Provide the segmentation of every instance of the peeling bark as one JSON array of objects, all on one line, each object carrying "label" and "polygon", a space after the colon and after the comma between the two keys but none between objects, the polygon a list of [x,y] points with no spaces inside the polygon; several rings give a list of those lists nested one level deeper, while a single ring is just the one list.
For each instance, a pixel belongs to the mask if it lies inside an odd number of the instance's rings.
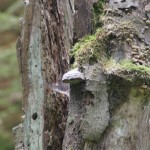
[{"label": "peeling bark", "polygon": [[[25,8],[24,20],[21,38],[21,46],[20,63],[22,72],[21,72],[23,87],[24,88],[23,93],[24,96],[23,101],[23,109],[25,113],[25,118],[23,122],[23,149],[30,149],[34,150],[51,149],[57,150],[61,149],[67,113],[67,109],[68,97],[66,94],[69,88],[65,85],[61,83],[61,79],[63,74],[68,70],[69,64],[69,58],[68,53],[70,45],[69,38],[69,34],[67,34],[66,27],[64,23],[64,9],[62,1],[36,1],[32,0],[26,3]],[[68,9],[67,13],[71,12]]]}]

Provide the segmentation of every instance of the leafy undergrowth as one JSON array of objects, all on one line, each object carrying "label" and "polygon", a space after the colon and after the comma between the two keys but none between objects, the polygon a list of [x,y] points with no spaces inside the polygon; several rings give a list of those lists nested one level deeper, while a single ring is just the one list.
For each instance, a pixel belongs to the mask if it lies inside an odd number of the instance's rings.
[{"label": "leafy undergrowth", "polygon": [[1,20],[0,25],[0,32],[9,31],[7,30],[12,31],[13,31],[17,32],[19,27],[18,21],[19,22],[17,17],[11,15],[6,13],[0,13],[0,22]]},{"label": "leafy undergrowth", "polygon": [[12,133],[12,128],[18,124],[21,120],[21,101],[22,97],[21,90],[21,83],[19,79],[18,65],[17,62],[16,55],[15,44],[13,44],[8,48],[0,47],[0,146],[1,144],[0,149],[5,150],[12,150],[14,149],[14,145]]},{"label": "leafy undergrowth", "polygon": [[0,56],[0,150],[14,150],[14,143],[12,133],[12,128],[17,125],[21,122],[21,102],[22,96],[21,81],[20,81],[18,65],[16,56],[16,52],[15,43],[19,34],[20,31],[19,26],[20,28],[19,21],[19,16],[23,16],[23,1],[17,0],[1,0],[0,3]]}]

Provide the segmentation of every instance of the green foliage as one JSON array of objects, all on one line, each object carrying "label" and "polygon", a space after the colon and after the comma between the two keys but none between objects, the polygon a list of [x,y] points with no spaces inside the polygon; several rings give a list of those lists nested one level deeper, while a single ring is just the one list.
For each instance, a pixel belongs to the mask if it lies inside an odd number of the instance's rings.
[{"label": "green foliage", "polygon": [[13,150],[14,149],[14,145],[12,139],[11,141],[12,137],[10,134],[6,133],[6,131],[4,131],[2,132],[1,130],[0,135],[0,149],[3,150]]},{"label": "green foliage", "polygon": [[[17,79],[19,79],[19,75],[17,59],[15,47],[15,45],[12,45],[11,48],[5,49],[0,48],[0,54],[1,52],[0,59],[0,80],[2,84],[1,86],[0,84],[0,105],[3,101],[8,104],[8,100],[10,96],[11,93],[15,93],[21,91],[21,87],[20,80]],[[7,99],[7,100],[4,99],[8,98]]]},{"label": "green foliage", "polygon": [[0,54],[1,52],[0,59],[0,69],[1,67],[0,72],[0,77],[3,78],[7,78],[11,76],[12,77],[16,76],[17,74],[18,76],[18,68],[14,67],[18,65],[17,63],[17,59],[15,58],[17,58],[16,54],[15,45],[12,45],[12,47],[4,50],[3,51],[1,47],[0,50]]},{"label": "green foliage", "polygon": [[96,27],[101,27],[102,25],[102,23],[101,18],[100,18],[103,12],[104,4],[105,0],[98,0],[98,2],[93,4],[93,11],[94,21],[93,19],[95,27],[98,28]]},{"label": "green foliage", "polygon": [[7,31],[16,31],[14,32],[18,31],[19,26],[19,22],[17,17],[11,15],[6,13],[0,13],[0,30],[1,32],[4,31],[2,32]]},{"label": "green foliage", "polygon": [[19,79],[19,72],[16,54],[15,42],[17,37],[19,33],[19,17],[18,17],[23,10],[22,8],[20,11],[20,6],[22,2],[22,4],[24,3],[19,0],[1,0],[0,5],[0,31],[1,35],[0,40],[0,150],[14,150],[14,144],[12,132],[12,127],[13,127],[20,123],[21,119],[21,101],[22,97],[21,90],[21,83]]},{"label": "green foliage", "polygon": [[6,11],[6,9],[10,7],[16,0],[0,0],[0,11],[2,12]]},{"label": "green foliage", "polygon": [[19,74],[17,60],[16,52],[15,48],[15,44],[11,44],[13,45],[9,45],[8,48],[2,47],[0,47],[0,54],[1,52],[0,59],[0,105],[0,122],[2,122],[2,124],[0,124],[0,149],[7,150],[12,150],[14,149],[13,146],[14,145],[13,140],[11,129],[11,128],[15,126],[20,122],[21,116],[21,85],[19,79]]},{"label": "green foliage", "polygon": [[23,1],[17,0],[17,1],[13,3],[14,4],[10,6],[6,11],[8,14],[12,14],[16,16],[22,16],[23,14],[23,9],[24,11],[23,6],[24,8],[23,3]]}]

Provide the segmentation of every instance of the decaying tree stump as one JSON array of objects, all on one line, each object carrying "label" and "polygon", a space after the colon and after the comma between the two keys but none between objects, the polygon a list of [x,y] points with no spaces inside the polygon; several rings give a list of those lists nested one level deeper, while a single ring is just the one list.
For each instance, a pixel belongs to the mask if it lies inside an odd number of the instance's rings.
[{"label": "decaying tree stump", "polygon": [[[22,124],[14,129],[16,149],[35,150],[132,150],[149,150],[150,146],[149,142],[150,138],[149,122],[150,118],[150,102],[150,54],[150,5],[149,0],[79,0],[30,0],[25,2],[25,9],[24,18],[22,22],[22,30],[20,39],[18,41],[17,46],[23,89],[23,109],[25,116]],[[70,52],[74,60],[70,66],[69,59]],[[77,69],[70,72],[67,72],[73,67],[77,67]]]}]

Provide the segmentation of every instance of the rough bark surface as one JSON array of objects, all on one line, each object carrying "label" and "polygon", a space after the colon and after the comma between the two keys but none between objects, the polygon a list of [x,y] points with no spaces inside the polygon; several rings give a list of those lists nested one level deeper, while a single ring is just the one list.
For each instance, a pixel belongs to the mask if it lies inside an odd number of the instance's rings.
[{"label": "rough bark surface", "polygon": [[[16,148],[20,145],[18,137],[22,137],[22,141],[21,148],[35,150],[95,150],[150,150],[150,133],[149,129],[150,111],[150,80],[149,76],[150,56],[150,4],[149,0],[109,0],[103,2],[104,8],[101,20],[103,25],[100,29],[100,34],[96,34],[95,42],[98,42],[94,48],[92,44],[88,44],[84,46],[83,53],[79,51],[79,58],[75,58],[78,68],[84,75],[85,81],[75,84],[70,83],[70,93],[69,90],[69,85],[62,83],[62,77],[69,69],[69,50],[79,39],[89,34],[93,33],[93,4],[103,1],[99,0],[43,0],[39,1],[31,0],[26,2],[24,20],[22,27],[22,34],[17,47],[20,60],[20,69],[24,91],[23,108],[25,115],[23,123],[23,133],[19,127],[15,128]],[[136,64],[136,69],[122,68],[117,67],[123,59],[132,62],[132,66]],[[89,58],[95,52],[95,48],[97,52],[95,57]],[[85,60],[87,58],[91,59],[84,62],[76,60],[80,59]],[[114,60],[117,65],[111,64],[111,60]]]},{"label": "rough bark surface", "polygon": [[84,36],[92,33],[93,27],[92,18],[93,18],[92,14],[93,15],[92,11],[93,7],[93,4],[97,2],[99,0],[85,0],[79,1],[81,0],[75,0],[74,3],[75,12],[74,17],[74,40],[77,41],[78,39],[83,37]]},{"label": "rough bark surface", "polygon": [[[79,119],[73,118],[70,122],[70,118],[72,115],[71,110],[74,110],[75,104],[69,105],[69,110],[65,140],[66,146],[64,149],[104,150],[129,150],[133,149],[137,150],[139,149],[146,150],[150,149],[149,142],[150,135],[148,127],[149,125],[149,111],[148,113],[149,105],[149,78],[145,77],[145,73],[141,74],[137,71],[128,71],[128,69],[121,71],[112,66],[108,67],[102,62],[100,57],[100,62],[97,60],[92,64],[80,61],[79,65],[83,73],[85,74],[86,82],[84,89],[84,97],[80,100],[82,104],[81,111],[82,109],[82,115],[77,111],[73,114],[80,114]],[[149,58],[150,46],[148,41],[149,39],[149,30],[148,1],[140,1],[136,0],[132,1],[115,1],[111,0],[106,2],[104,12],[102,19],[103,25],[101,33],[103,35],[99,35],[99,38],[103,39],[105,50],[98,49],[104,53],[105,57],[113,59],[117,64],[123,60],[131,61],[138,66],[145,66],[149,67]],[[84,55],[88,55],[88,49],[90,49],[89,44],[85,45],[82,53],[78,55],[80,59],[85,60]],[[79,32],[78,37],[82,36],[82,32],[80,32],[82,25],[85,27],[82,31],[86,32],[85,19],[84,23],[81,21],[79,26],[75,27]],[[81,10],[86,12],[86,4],[82,1],[81,6],[78,2],[77,8],[82,8],[84,3],[85,8]],[[80,136],[80,147],[76,145],[76,137]],[[76,128],[77,120],[80,125],[78,128],[78,135],[76,135]],[[75,20],[81,18],[80,16],[75,16]],[[75,101],[74,97],[71,97],[70,101]],[[70,143],[68,139],[73,139]],[[74,96],[75,92],[70,94]],[[72,84],[71,88],[74,88]]]},{"label": "rough bark surface", "polygon": [[[61,80],[64,73],[68,70],[69,64],[69,60],[68,51],[70,46],[68,30],[71,32],[71,28],[69,22],[67,25],[69,29],[66,30],[64,14],[64,10],[66,10],[68,15],[71,15],[70,10],[70,6],[67,7],[67,10],[63,5],[63,1],[37,1],[31,0],[25,2],[25,10],[24,19],[22,27],[21,43],[18,45],[21,45],[18,52],[20,61],[22,81],[24,90],[23,91],[24,98],[23,99],[23,109],[25,113],[25,117],[23,123],[23,132],[22,149],[40,150],[45,149],[50,149],[57,150],[61,149],[64,133],[65,124],[67,115],[68,91],[68,86],[62,84]],[[16,143],[16,150],[18,146]]]}]

